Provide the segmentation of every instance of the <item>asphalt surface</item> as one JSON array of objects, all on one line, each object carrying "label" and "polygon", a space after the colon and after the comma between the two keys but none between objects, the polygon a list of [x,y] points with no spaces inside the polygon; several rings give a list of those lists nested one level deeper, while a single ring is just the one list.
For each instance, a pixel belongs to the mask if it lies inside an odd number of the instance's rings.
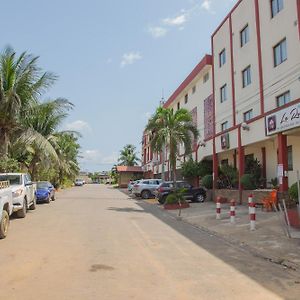
[{"label": "asphalt surface", "polygon": [[209,299],[299,299],[300,291],[300,278],[299,273],[262,259],[209,233],[209,231],[201,230],[176,219],[156,205],[143,201],[130,199],[127,195],[115,189],[99,185],[87,185],[68,190],[58,194],[56,201],[49,204],[38,205],[37,210],[29,212],[25,219],[12,219],[8,237],[0,242],[0,299],[63,299],[99,299],[103,300],[150,299],[166,300]]}]

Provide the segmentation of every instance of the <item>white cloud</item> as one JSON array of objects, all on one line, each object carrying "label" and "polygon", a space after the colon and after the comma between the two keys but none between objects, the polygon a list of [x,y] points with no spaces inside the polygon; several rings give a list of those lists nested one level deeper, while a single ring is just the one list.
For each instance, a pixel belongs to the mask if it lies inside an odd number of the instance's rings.
[{"label": "white cloud", "polygon": [[91,131],[91,129],[90,125],[86,122],[82,120],[76,120],[76,121],[66,124],[66,130],[70,130],[82,132],[83,131]]},{"label": "white cloud", "polygon": [[82,156],[80,160],[83,163],[89,163],[95,165],[109,164],[113,164],[117,163],[118,159],[118,153],[116,152],[114,152],[108,155],[103,155],[99,150],[93,149],[91,150],[86,150],[80,155]]},{"label": "white cloud", "polygon": [[201,9],[202,8],[208,11],[212,11],[211,10],[212,1],[210,0],[204,0],[201,5]]},{"label": "white cloud", "polygon": [[148,30],[148,31],[154,38],[158,38],[163,37],[167,34],[168,30],[166,28],[158,26],[156,27],[152,27],[150,26]]},{"label": "white cloud", "polygon": [[121,63],[121,67],[126,67],[124,66],[129,65],[135,63],[137,61],[142,59],[142,55],[138,52],[131,52],[123,54],[122,60]]},{"label": "white cloud", "polygon": [[188,18],[188,14],[187,13],[183,13],[179,15],[178,15],[175,17],[171,18],[167,18],[163,19],[163,23],[169,26],[181,26],[186,23]]}]

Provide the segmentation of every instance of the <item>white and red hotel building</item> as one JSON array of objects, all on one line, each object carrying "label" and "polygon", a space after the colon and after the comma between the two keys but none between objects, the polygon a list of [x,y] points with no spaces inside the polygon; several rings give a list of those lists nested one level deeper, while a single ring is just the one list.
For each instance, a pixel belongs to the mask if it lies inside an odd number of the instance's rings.
[{"label": "white and red hotel building", "polygon": [[[213,160],[214,178],[218,176],[218,166],[223,163],[228,163],[237,167],[241,176],[244,172],[245,160],[251,156],[258,159],[262,165],[263,175],[267,183],[271,178],[278,177],[281,192],[287,191],[289,185],[297,181],[297,170],[300,170],[300,0],[239,0],[212,35],[211,40],[211,49],[212,55],[206,55],[176,90],[163,106],[176,109],[185,108],[191,112],[200,132],[200,138],[194,146],[193,158],[199,161],[203,159]],[[148,135],[145,131],[143,141],[143,162],[146,177],[161,177],[161,155],[151,153]],[[165,169],[168,178],[169,164],[166,160]],[[179,174],[181,162],[185,159],[184,155],[178,163]]]}]

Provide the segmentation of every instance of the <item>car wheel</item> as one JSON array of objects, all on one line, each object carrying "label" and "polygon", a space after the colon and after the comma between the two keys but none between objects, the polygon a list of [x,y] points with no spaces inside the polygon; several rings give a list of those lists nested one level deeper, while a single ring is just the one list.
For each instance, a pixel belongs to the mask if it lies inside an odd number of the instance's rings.
[{"label": "car wheel", "polygon": [[36,208],[36,198],[35,196],[32,204],[31,203],[30,210],[35,210]]},{"label": "car wheel", "polygon": [[56,200],[54,194],[51,198],[52,201],[55,201]]},{"label": "car wheel", "polygon": [[196,201],[199,202],[204,202],[205,198],[203,194],[197,194],[195,197]]},{"label": "car wheel", "polygon": [[25,218],[27,211],[27,202],[26,197],[23,202],[23,206],[21,210],[18,210],[16,214],[18,218]]},{"label": "car wheel", "polygon": [[146,190],[141,193],[141,198],[144,199],[149,199],[151,195],[150,191]]},{"label": "car wheel", "polygon": [[145,190],[141,193],[141,197],[144,199],[149,199],[151,195],[150,191],[146,190]]},{"label": "car wheel", "polygon": [[49,194],[47,200],[46,198],[46,203],[48,203],[48,205],[51,201],[51,198]]},{"label": "car wheel", "polygon": [[3,210],[0,223],[0,239],[2,239],[6,237],[7,235],[9,224],[9,216],[7,211],[5,210]]}]

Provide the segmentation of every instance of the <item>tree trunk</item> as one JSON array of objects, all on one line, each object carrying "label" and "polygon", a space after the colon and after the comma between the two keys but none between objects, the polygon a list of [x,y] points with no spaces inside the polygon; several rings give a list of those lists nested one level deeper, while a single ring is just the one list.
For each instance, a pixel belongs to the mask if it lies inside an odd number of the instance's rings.
[{"label": "tree trunk", "polygon": [[8,156],[8,142],[9,144],[8,137],[8,133],[6,129],[4,128],[0,128],[0,157],[3,158],[7,158]]}]

